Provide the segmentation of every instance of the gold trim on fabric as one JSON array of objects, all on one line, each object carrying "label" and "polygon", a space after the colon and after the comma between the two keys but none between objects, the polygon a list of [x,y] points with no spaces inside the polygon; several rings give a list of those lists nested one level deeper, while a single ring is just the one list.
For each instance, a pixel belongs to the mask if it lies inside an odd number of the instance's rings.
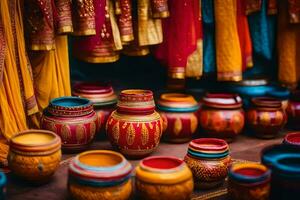
[{"label": "gold trim on fabric", "polygon": [[134,39],[134,35],[132,34],[130,35],[122,35],[121,37],[122,43],[123,45],[125,41],[125,43],[128,42],[135,40]]},{"label": "gold trim on fabric", "polygon": [[96,35],[96,31],[93,29],[89,29],[87,30],[79,30],[81,31],[77,30],[79,31],[74,31],[72,34],[72,35],[77,36],[89,36]]},{"label": "gold trim on fabric", "polygon": [[189,56],[187,60],[186,73],[186,77],[198,77],[202,76],[203,70],[203,43],[202,39],[198,39],[197,42],[197,47],[195,51]]},{"label": "gold trim on fabric", "polygon": [[154,13],[152,17],[155,18],[168,18],[170,16],[170,12],[168,11],[162,11],[164,12]]},{"label": "gold trim on fabric", "polygon": [[168,75],[169,78],[176,79],[185,79],[185,73],[183,72],[169,72]]},{"label": "gold trim on fabric", "polygon": [[[114,11],[115,13],[114,7],[112,1],[108,0],[106,2],[106,3],[109,7],[110,24],[111,24],[113,38],[114,44],[115,49],[113,50],[122,50],[123,48],[122,42],[121,40],[121,36],[116,20],[115,15]],[[117,61],[119,59],[118,57]],[[109,60],[108,62],[110,62]]]},{"label": "gold trim on fabric", "polygon": [[74,54],[77,59],[87,62],[92,63],[108,63],[117,62],[115,61],[119,60],[119,55],[110,56],[100,57],[95,57],[83,55],[80,55],[79,51],[78,53]]},{"label": "gold trim on fabric", "polygon": [[47,51],[54,50],[55,48],[55,44],[47,45],[37,44],[34,44],[30,45],[30,50],[37,51]]},{"label": "gold trim on fabric", "polygon": [[221,81],[241,81],[242,80],[242,76],[240,75],[234,75],[230,76],[226,75],[223,76],[223,75],[218,74],[218,80]]},{"label": "gold trim on fabric", "polygon": [[73,31],[73,26],[63,26],[65,27],[61,27],[57,29],[57,33],[59,34],[72,33]]},{"label": "gold trim on fabric", "polygon": [[150,52],[149,48],[147,47],[145,48],[143,48],[135,51],[129,50],[124,50],[123,53],[124,55],[131,56],[144,56],[149,54]]}]

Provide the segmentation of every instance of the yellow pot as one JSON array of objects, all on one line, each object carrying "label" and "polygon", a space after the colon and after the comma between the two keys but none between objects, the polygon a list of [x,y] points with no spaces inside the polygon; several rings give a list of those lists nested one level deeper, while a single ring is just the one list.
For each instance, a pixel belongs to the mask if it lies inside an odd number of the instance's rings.
[{"label": "yellow pot", "polygon": [[139,198],[145,200],[184,200],[189,199],[193,191],[194,186],[192,174],[190,170],[185,163],[181,160],[177,158],[173,157],[153,156],[154,157],[149,157],[141,161],[139,165],[136,169],[136,181],[135,179],[136,188]]},{"label": "yellow pot", "polygon": [[59,165],[61,158],[61,141],[59,137],[51,131],[37,130],[30,130],[21,132],[12,138],[10,142],[10,149],[8,158],[9,166],[13,173],[18,176],[26,180],[30,181],[39,182],[43,182],[48,181],[50,177],[54,174]]}]

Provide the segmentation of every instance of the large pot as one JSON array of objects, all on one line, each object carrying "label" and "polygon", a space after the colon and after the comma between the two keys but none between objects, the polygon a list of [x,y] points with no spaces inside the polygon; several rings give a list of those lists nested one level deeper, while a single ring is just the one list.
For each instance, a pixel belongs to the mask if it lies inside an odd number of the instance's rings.
[{"label": "large pot", "polygon": [[162,133],[163,125],[162,120],[160,116],[155,110],[155,104],[153,98],[153,93],[148,90],[125,90],[120,93],[117,108],[110,116],[108,120],[106,125],[107,135],[112,145],[116,148],[123,154],[129,157],[133,158],[137,158],[144,157],[152,153],[157,147],[160,141]]},{"label": "large pot", "polygon": [[300,156],[299,149],[286,145],[276,145],[265,148],[262,152],[262,163],[269,167],[272,171],[271,178],[271,192],[270,199],[275,200],[284,200],[297,199],[300,195],[300,189],[299,191],[300,185]]},{"label": "large pot", "polygon": [[283,142],[283,144],[285,144],[299,149],[300,151],[300,132],[292,132],[288,134],[287,134],[284,139]]},{"label": "large pot", "polygon": [[93,151],[87,151],[82,153],[78,155],[70,162],[69,167],[68,189],[72,199],[81,200],[126,200],[130,198],[132,192],[132,188],[131,177],[132,167],[130,163],[120,154],[116,152],[103,150],[95,150]]},{"label": "large pot", "polygon": [[228,167],[231,162],[231,158],[229,154],[229,147],[226,141],[220,139],[210,138],[202,138],[200,139],[196,139],[191,141],[189,145],[187,154],[184,159],[187,164],[191,170],[193,174],[195,185],[197,188],[204,189],[208,189],[216,187],[222,184],[227,176],[228,171]]},{"label": "large pot", "polygon": [[287,120],[286,115],[283,109],[282,110],[282,105],[281,101],[273,98],[263,97],[260,97],[252,99],[252,102],[253,106],[248,110],[246,115],[248,128],[258,137],[261,138],[275,138],[282,129],[286,123]]},{"label": "large pot", "polygon": [[55,172],[59,165],[61,158],[61,141],[59,137],[54,133],[50,131],[38,130],[27,130],[29,131],[20,132],[10,140],[10,148],[8,157],[9,167],[14,174],[24,179],[29,181],[40,182],[44,182],[48,181]]},{"label": "large pot", "polygon": [[164,200],[189,200],[193,191],[194,185],[191,171],[183,161],[175,157],[153,156],[154,157],[149,157],[141,161],[139,165],[136,168],[136,177],[135,181],[137,193],[139,199],[150,200],[155,200],[159,199]]},{"label": "large pot", "polygon": [[230,140],[242,132],[244,125],[244,112],[242,108],[242,99],[238,95],[232,94],[216,94],[208,93],[202,100],[202,107],[200,111],[199,124],[200,122],[200,128],[207,136],[217,138],[223,138],[227,140]]},{"label": "large pot", "polygon": [[232,166],[229,171],[228,192],[229,199],[234,200],[265,200],[269,199],[270,189],[270,183],[271,173],[269,169],[265,166],[261,164],[255,163],[237,163]]},{"label": "large pot", "polygon": [[54,132],[61,137],[63,150],[72,151],[76,151],[84,149],[91,143],[95,135],[97,127],[100,123],[95,112],[91,101],[87,99],[78,97],[62,97],[51,100],[50,104],[45,110],[42,117],[41,122],[42,129],[46,129]]},{"label": "large pot", "polygon": [[164,129],[163,136],[164,140],[169,141],[167,142],[182,143],[187,142],[191,140],[192,136],[196,131],[198,127],[198,120],[197,116],[198,114],[199,106],[195,99],[190,95],[183,94],[177,93],[165,93],[167,94],[162,94],[157,104],[158,109],[161,116],[164,122]]},{"label": "large pot", "polygon": [[105,125],[109,116],[114,109],[115,109],[117,101],[117,97],[111,85],[106,83],[100,83],[94,82],[96,83],[78,83],[74,85],[73,96],[77,96],[89,99],[93,102],[95,112],[96,112],[100,122],[97,128],[97,132],[100,134],[105,134]]}]

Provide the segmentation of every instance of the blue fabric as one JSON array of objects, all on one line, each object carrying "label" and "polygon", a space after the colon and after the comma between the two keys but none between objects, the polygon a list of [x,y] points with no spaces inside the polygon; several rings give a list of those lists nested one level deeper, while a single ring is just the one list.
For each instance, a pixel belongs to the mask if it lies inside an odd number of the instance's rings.
[{"label": "blue fabric", "polygon": [[246,71],[244,75],[247,77],[255,75],[273,76],[276,75],[277,70],[276,70],[276,57],[275,53],[276,37],[276,16],[272,15],[268,15],[267,10],[268,3],[267,0],[262,0],[262,7],[261,11],[252,14],[248,16],[248,20],[253,48],[253,60],[254,64],[253,68]]},{"label": "blue fabric", "polygon": [[204,35],[203,42],[203,54],[204,72],[207,73],[215,72],[216,71],[216,67],[215,42],[215,34],[214,13],[214,8],[213,1],[211,0],[202,0],[202,7],[203,27],[203,31]]}]

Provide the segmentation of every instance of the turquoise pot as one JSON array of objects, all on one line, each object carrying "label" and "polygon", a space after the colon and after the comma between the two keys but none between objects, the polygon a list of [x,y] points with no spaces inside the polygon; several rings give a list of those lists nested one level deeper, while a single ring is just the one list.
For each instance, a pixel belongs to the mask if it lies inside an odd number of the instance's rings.
[{"label": "turquoise pot", "polygon": [[291,146],[280,144],[282,145],[275,145],[267,148],[262,151],[262,162],[269,167],[272,171],[271,194],[271,199],[277,200],[281,200],[298,199],[300,195],[300,154],[299,149],[295,148]]},{"label": "turquoise pot", "polygon": [[5,174],[2,172],[0,172],[0,199],[3,200],[5,199],[6,190],[6,186],[7,180]]}]

